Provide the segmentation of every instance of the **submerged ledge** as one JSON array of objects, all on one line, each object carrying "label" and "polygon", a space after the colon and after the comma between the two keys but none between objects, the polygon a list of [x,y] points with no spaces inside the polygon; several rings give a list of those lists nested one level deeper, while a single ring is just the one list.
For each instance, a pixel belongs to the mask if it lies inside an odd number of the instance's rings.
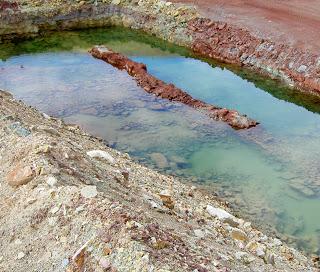
[{"label": "submerged ledge", "polygon": [[235,110],[230,110],[225,108],[221,108],[204,102],[197,99],[195,99],[184,91],[176,87],[172,84],[168,84],[147,73],[147,68],[145,64],[139,63],[131,60],[122,54],[114,52],[111,50],[103,46],[95,46],[89,51],[93,57],[104,61],[121,70],[126,70],[128,74],[132,76],[141,87],[147,92],[168,100],[179,102],[192,107],[204,113],[212,119],[225,122],[235,129],[246,129],[257,126],[259,123],[256,121],[247,117],[246,115],[242,115]]}]

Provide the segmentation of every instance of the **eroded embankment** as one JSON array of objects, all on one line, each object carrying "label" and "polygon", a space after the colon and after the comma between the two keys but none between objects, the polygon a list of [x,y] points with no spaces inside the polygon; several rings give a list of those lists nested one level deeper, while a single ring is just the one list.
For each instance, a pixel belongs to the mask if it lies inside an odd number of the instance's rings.
[{"label": "eroded embankment", "polygon": [[193,98],[187,93],[171,84],[167,84],[148,73],[146,65],[133,61],[121,54],[112,51],[103,46],[95,46],[90,51],[93,57],[103,60],[108,63],[121,70],[126,70],[129,75],[133,76],[137,83],[147,92],[168,100],[180,102],[203,112],[211,118],[215,120],[223,121],[227,123],[232,127],[236,129],[247,129],[255,126],[259,123],[243,115],[241,115],[236,111],[211,105],[199,100]]},{"label": "eroded embankment", "polygon": [[163,175],[133,162],[127,154],[123,154],[105,146],[102,142],[86,133],[77,126],[67,125],[61,120],[50,117],[12,98],[9,93],[0,91],[0,234],[0,271],[132,271],[132,267],[137,271],[252,271],[316,271],[311,261],[300,253],[284,244],[280,240],[269,237],[252,227],[250,223],[234,216],[227,212],[227,207],[206,191],[182,182],[175,178]]},{"label": "eroded embankment", "polygon": [[191,7],[179,4],[174,4],[160,0],[141,0],[137,1],[115,0],[111,1],[107,0],[97,1],[93,4],[88,1],[70,3],[64,0],[51,3],[41,3],[35,4],[31,1],[23,1],[24,5],[16,6],[7,9],[2,8],[1,15],[0,39],[37,35],[43,31],[117,25],[143,30],[171,42],[191,48],[202,56],[240,65],[257,70],[272,77],[277,77],[304,91],[320,95],[320,56],[307,51],[302,51],[284,44],[277,44],[270,40],[258,38],[247,31],[221,22],[217,22],[204,18],[198,14],[197,10]]}]

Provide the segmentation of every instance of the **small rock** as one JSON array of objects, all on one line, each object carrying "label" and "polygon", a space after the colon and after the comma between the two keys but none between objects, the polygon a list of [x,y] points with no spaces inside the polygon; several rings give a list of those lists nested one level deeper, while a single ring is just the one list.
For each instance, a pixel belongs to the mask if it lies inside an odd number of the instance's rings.
[{"label": "small rock", "polygon": [[264,259],[264,261],[268,264],[270,264],[274,266],[275,264],[275,258],[274,254],[268,251],[265,256]]},{"label": "small rock", "polygon": [[255,241],[251,241],[246,245],[246,249],[251,252],[257,251],[256,250],[258,247],[258,243]]},{"label": "small rock", "polygon": [[200,229],[195,229],[194,232],[195,236],[199,238],[200,238],[200,239],[205,237],[205,233]]},{"label": "small rock", "polygon": [[239,229],[235,228],[233,228],[231,232],[231,237],[236,240],[242,241],[246,241],[248,238],[245,232]]},{"label": "small rock", "polygon": [[52,187],[56,185],[57,181],[55,177],[52,176],[48,177],[48,178],[46,182],[48,185]]},{"label": "small rock", "polygon": [[103,267],[105,269],[110,269],[111,265],[109,261],[104,257],[103,256],[100,260],[100,262],[99,262],[101,267]]},{"label": "small rock", "polygon": [[305,73],[307,69],[307,66],[306,65],[303,65],[299,66],[299,68],[297,70],[298,73]]},{"label": "small rock", "polygon": [[15,240],[14,244],[15,242],[15,245],[21,245],[22,243],[23,242],[19,239]]},{"label": "small rock", "polygon": [[162,191],[161,191],[159,195],[163,203],[163,205],[170,209],[173,209],[175,204],[173,199],[171,195],[168,190],[164,190]]},{"label": "small rock", "polygon": [[282,245],[282,241],[276,238],[274,238],[273,241],[273,245],[276,246],[281,246]]},{"label": "small rock", "polygon": [[122,169],[121,173],[125,180],[128,181],[129,181],[129,170],[127,169],[123,170]]},{"label": "small rock", "polygon": [[37,199],[35,198],[28,198],[26,202],[28,203],[26,204],[31,204],[35,203]]},{"label": "small rock", "polygon": [[207,205],[207,209],[206,207],[208,213],[212,216],[216,217],[221,220],[232,217],[234,216],[224,210],[219,208],[216,208],[210,205]]},{"label": "small rock", "polygon": [[50,226],[55,226],[57,222],[57,218],[53,217],[50,217],[48,220],[49,227]]},{"label": "small rock", "polygon": [[226,223],[227,223],[233,227],[237,227],[239,224],[238,219],[226,211],[222,209],[213,207],[214,206],[209,205],[208,204],[206,209],[208,213],[212,216],[216,217],[222,221]]},{"label": "small rock", "polygon": [[96,186],[86,186],[81,189],[81,195],[86,198],[91,198],[96,197],[98,192],[97,193],[97,189]]},{"label": "small rock", "polygon": [[114,159],[110,154],[105,151],[99,150],[91,150],[93,151],[89,151],[88,150],[87,155],[93,158],[98,158],[103,159],[109,162],[110,163],[114,163],[115,160]]},{"label": "small rock", "polygon": [[57,212],[61,209],[57,206],[53,208],[52,208],[50,212],[52,214],[58,213]]},{"label": "small rock", "polygon": [[77,213],[82,213],[80,212],[84,211],[84,206],[80,206],[76,208],[75,211]]},{"label": "small rock", "polygon": [[20,260],[21,259],[25,257],[25,253],[23,252],[19,252],[17,258],[18,259]]},{"label": "small rock", "polygon": [[265,251],[264,247],[260,246],[258,247],[257,247],[255,251],[256,251],[256,255],[259,257],[263,258],[265,255]]},{"label": "small rock", "polygon": [[31,167],[29,166],[25,166],[21,164],[19,164],[11,171],[10,171],[6,177],[6,179],[9,185],[14,186],[18,186],[26,184],[32,180],[35,176],[35,174]]},{"label": "small rock", "polygon": [[63,259],[62,262],[62,267],[65,268],[68,266],[69,262],[69,260],[67,259]]},{"label": "small rock", "polygon": [[42,115],[43,115],[45,119],[51,119],[51,117],[45,113],[42,113]]}]

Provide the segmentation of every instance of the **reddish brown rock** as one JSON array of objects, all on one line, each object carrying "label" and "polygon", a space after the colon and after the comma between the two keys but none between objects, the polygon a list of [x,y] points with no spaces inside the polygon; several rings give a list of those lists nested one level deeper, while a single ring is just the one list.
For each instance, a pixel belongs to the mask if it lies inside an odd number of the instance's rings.
[{"label": "reddish brown rock", "polygon": [[26,184],[29,182],[35,177],[35,173],[30,166],[19,164],[7,174],[6,179],[9,185],[14,186],[18,186]]},{"label": "reddish brown rock", "polygon": [[254,69],[275,78],[279,78],[289,83],[299,89],[306,92],[320,95],[320,56],[316,53],[299,49],[283,44],[278,44],[270,40],[257,37],[247,30],[228,24],[216,21],[206,18],[196,18],[188,22],[188,33],[192,38],[192,48],[194,52],[202,56],[219,60],[220,61]]},{"label": "reddish brown rock", "polygon": [[176,101],[193,107],[203,112],[211,118],[215,120],[223,121],[227,123],[232,127],[236,129],[247,129],[255,126],[259,123],[251,119],[244,115],[242,115],[236,111],[211,105],[199,100],[195,99],[185,92],[171,84],[168,84],[156,78],[148,73],[145,64],[135,62],[121,54],[112,51],[102,46],[96,46],[89,51],[93,57],[104,60],[106,62],[121,70],[126,70],[128,74],[134,77],[137,82],[146,92],[154,94],[159,97],[167,99],[171,101]]}]

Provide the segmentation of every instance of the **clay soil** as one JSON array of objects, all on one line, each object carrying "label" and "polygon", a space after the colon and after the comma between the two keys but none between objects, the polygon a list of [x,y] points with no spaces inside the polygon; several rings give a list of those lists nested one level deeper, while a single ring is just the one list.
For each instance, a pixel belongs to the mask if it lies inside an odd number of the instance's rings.
[{"label": "clay soil", "polygon": [[230,24],[246,29],[259,38],[269,39],[277,43],[290,45],[302,50],[309,50],[317,54],[320,48],[320,1],[314,0],[305,1],[297,0],[271,0],[267,1],[261,0],[199,0],[195,1],[191,0],[173,0],[173,2],[181,2],[196,5],[205,16],[214,20],[223,21]]}]

